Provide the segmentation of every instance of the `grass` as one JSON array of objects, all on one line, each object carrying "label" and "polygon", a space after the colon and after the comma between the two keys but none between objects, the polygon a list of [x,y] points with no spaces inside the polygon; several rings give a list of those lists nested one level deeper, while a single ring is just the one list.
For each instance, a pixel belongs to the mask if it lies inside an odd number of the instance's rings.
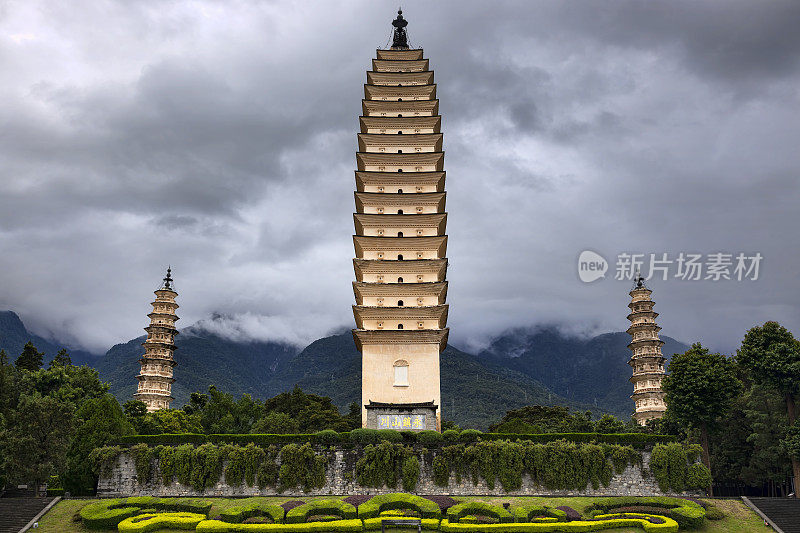
[{"label": "grass", "polygon": [[[725,514],[725,518],[718,521],[705,521],[705,528],[699,531],[707,533],[751,533],[755,531],[764,531],[763,521],[739,499],[704,499],[707,503],[712,503]],[[80,508],[94,500],[77,500],[72,499],[59,501],[40,521],[37,533],[87,533],[91,530],[84,528],[80,522],[75,522],[73,518]],[[567,505],[581,512],[596,498],[588,497],[487,497],[470,499],[480,499],[496,505],[508,502],[512,507],[520,505],[545,504],[555,507]],[[206,498],[213,502],[210,516],[216,516],[222,510],[241,504],[242,499],[226,498]],[[310,501],[324,497],[256,497],[248,500],[280,504],[287,501],[300,499]],[[615,533],[642,533],[641,529],[622,528],[608,531]],[[416,533],[416,529],[391,529],[392,533]],[[158,533],[178,533],[180,530],[164,529]],[[456,497],[455,499],[460,501],[468,498]]]}]

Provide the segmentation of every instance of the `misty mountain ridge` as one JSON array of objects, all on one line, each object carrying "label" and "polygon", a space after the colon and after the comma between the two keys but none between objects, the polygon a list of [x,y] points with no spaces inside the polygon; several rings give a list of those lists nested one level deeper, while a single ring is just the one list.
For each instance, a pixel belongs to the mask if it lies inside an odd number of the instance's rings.
[{"label": "misty mountain ridge", "polygon": [[[630,336],[623,332],[609,333],[585,338],[562,333],[555,325],[510,330],[492,338],[486,347],[474,355],[448,345],[441,356],[442,415],[464,426],[483,429],[500,419],[507,410],[532,404],[563,405],[579,410],[592,410],[597,414],[609,412],[627,420],[632,411],[628,341]],[[210,384],[237,397],[246,393],[263,400],[299,385],[304,391],[330,397],[342,411],[353,401],[360,402],[361,358],[348,329],[316,340],[303,348],[285,342],[233,339],[210,330],[207,320],[182,329],[177,341],[173,408],[182,406],[193,392],[204,392]],[[74,363],[94,366],[121,403],[132,398],[135,391],[145,335],[114,346],[102,356],[92,356],[86,352],[70,351]],[[0,344],[13,362],[29,339],[46,354],[45,363],[60,349],[55,343],[30,333],[14,312],[0,312]],[[665,355],[685,351],[688,346],[663,335]]]}]

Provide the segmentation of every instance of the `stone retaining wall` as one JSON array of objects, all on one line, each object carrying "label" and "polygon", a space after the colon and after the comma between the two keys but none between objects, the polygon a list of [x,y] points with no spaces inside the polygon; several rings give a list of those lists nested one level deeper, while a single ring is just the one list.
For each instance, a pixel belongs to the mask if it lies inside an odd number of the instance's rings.
[{"label": "stone retaining wall", "polygon": [[[226,485],[224,473],[216,485],[203,492],[197,492],[192,487],[174,483],[165,487],[161,482],[159,468],[155,460],[151,481],[142,485],[138,480],[133,458],[124,452],[117,460],[109,477],[100,477],[97,492],[99,496],[112,497],[153,495],[165,497],[174,496],[217,496],[221,497],[342,495],[375,494],[402,491],[400,487],[379,489],[361,486],[354,480],[353,469],[354,463],[353,450],[337,449],[329,454],[333,457],[326,470],[326,482],[323,487],[306,493],[300,489],[279,491],[274,487],[259,488],[245,485],[233,486]],[[504,496],[646,496],[663,495],[652,475],[643,476],[639,466],[628,466],[622,474],[615,474],[607,487],[601,486],[596,490],[589,486],[582,490],[551,490],[533,483],[528,475],[524,475],[521,489],[511,492],[505,492],[499,482],[491,490],[481,478],[476,486],[468,475],[463,477],[460,484],[456,482],[455,475],[451,475],[449,485],[443,488],[434,483],[431,465],[423,462],[415,493],[425,495],[475,496],[479,495]],[[644,469],[649,468],[650,452],[642,452]],[[697,494],[687,492],[674,495],[693,496]]]}]

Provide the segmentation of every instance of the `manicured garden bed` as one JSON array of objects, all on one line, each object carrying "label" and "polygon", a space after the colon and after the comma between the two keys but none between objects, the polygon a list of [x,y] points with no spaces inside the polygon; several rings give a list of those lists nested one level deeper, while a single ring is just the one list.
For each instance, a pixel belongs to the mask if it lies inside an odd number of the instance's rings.
[{"label": "manicured garden bed", "polygon": [[[316,521],[310,523],[268,524],[280,519],[281,510],[287,513],[281,505],[296,498],[284,497],[262,497],[242,499],[206,498],[192,500],[135,498],[109,505],[110,500],[65,500],[56,505],[41,521],[38,531],[45,533],[86,533],[90,531],[117,532],[116,526],[89,530],[79,518],[81,510],[95,510],[90,515],[96,515],[100,507],[128,508],[133,504],[142,506],[142,517],[165,515],[160,519],[165,525],[174,520],[175,527],[162,528],[155,522],[150,530],[142,527],[148,520],[138,520],[139,530],[126,526],[125,531],[155,531],[164,533],[190,530],[211,532],[240,531],[354,531],[379,529],[379,517],[421,516],[424,530],[477,532],[504,531],[595,531],[606,518],[600,515],[589,522],[593,514],[608,512],[622,526],[602,529],[616,533],[629,533],[670,531],[669,523],[647,518],[648,513],[627,511],[636,502],[651,512],[661,506],[667,515],[669,510],[687,501],[687,508],[700,507],[688,500],[662,499],[638,502],[619,499],[580,497],[567,498],[523,497],[453,498],[459,506],[449,512],[443,511],[437,519],[432,517],[436,508],[409,495],[395,498],[383,496],[356,506],[358,518],[353,518],[352,506],[344,502],[331,504],[330,500],[340,501],[345,498],[306,497],[304,508],[291,514]],[[738,500],[705,500],[700,500],[703,505],[711,504],[725,515],[721,520],[704,520],[701,530],[710,533],[742,533],[763,529],[762,521]],[[221,520],[203,520],[196,526],[191,512],[176,509],[208,510],[207,516]],[[567,515],[580,513],[581,521],[565,522]],[[417,529],[390,529],[402,533]],[[316,522],[317,518],[329,521]]]}]

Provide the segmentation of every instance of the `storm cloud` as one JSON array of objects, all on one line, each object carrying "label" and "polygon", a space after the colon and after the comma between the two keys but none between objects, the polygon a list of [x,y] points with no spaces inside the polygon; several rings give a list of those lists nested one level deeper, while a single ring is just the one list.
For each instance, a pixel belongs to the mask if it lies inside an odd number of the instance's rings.
[{"label": "storm cloud", "polygon": [[[273,339],[302,344],[352,323],[352,220],[356,135],[365,75],[377,47],[385,47],[396,5],[388,2],[241,2],[5,2],[0,10],[0,307],[18,312],[31,330],[97,353],[140,334],[152,295],[168,263],[174,268],[183,326],[202,320],[206,328],[238,338]],[[686,342],[701,341],[717,350],[733,351],[747,328],[772,318],[800,334],[799,245],[800,91],[800,4],[793,2],[429,2],[403,2],[412,44],[423,47],[436,73],[447,168],[451,342],[473,348],[507,328],[555,323],[580,334],[625,330],[630,281],[613,279],[618,253],[762,253],[759,280],[650,280],[663,333]],[[577,276],[577,258],[582,250],[595,250],[611,263],[605,278],[586,285]]]}]

